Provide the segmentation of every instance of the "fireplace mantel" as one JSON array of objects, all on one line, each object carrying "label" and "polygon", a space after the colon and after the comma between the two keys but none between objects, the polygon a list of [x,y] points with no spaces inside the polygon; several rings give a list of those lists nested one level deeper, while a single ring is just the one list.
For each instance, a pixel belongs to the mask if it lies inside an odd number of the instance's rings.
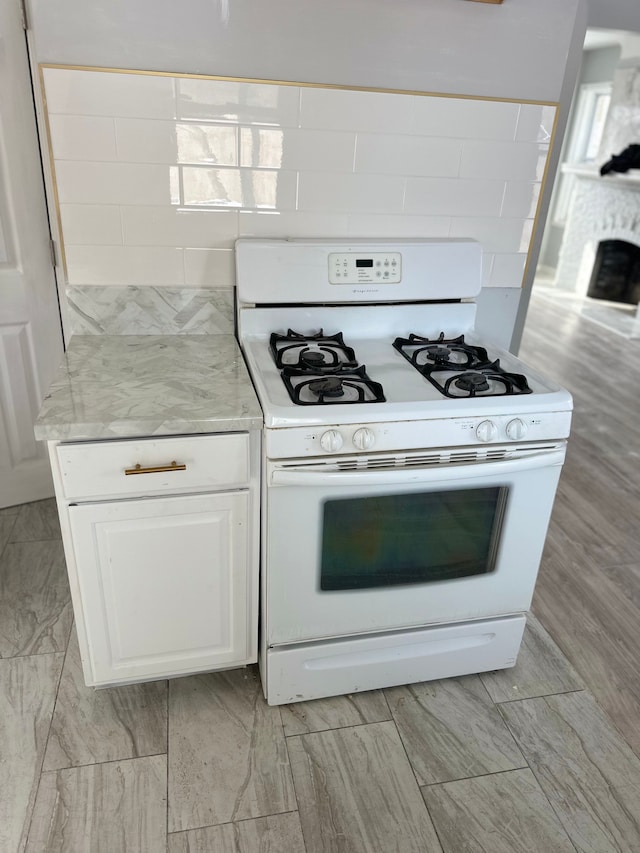
[{"label": "fireplace mantel", "polygon": [[625,173],[610,173],[605,176],[601,176],[598,167],[593,167],[577,166],[565,164],[560,167],[563,174],[571,174],[583,179],[592,180],[605,185],[617,188],[640,191],[640,169],[632,169]]}]

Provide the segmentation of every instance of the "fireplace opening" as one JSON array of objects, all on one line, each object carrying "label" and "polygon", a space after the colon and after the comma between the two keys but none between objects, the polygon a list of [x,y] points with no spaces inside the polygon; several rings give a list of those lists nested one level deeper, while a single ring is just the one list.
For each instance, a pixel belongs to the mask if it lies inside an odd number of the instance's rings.
[{"label": "fireplace opening", "polygon": [[623,240],[604,240],[599,244],[589,286],[586,295],[592,298],[637,305],[640,301],[640,247]]}]

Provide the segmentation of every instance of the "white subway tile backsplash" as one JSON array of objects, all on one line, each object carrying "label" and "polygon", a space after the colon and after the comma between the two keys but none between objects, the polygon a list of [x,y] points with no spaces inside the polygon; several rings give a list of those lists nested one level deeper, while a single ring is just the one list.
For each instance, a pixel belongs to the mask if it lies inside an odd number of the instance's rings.
[{"label": "white subway tile backsplash", "polygon": [[410,133],[413,108],[413,98],[406,95],[382,92],[369,92],[312,88],[302,88],[300,96],[300,126],[309,129],[343,130],[360,132],[403,133]]},{"label": "white subway tile backsplash", "polygon": [[173,77],[163,76],[54,68],[43,68],[46,93],[46,103],[49,114],[60,113],[78,115],[127,116],[139,118],[171,119],[176,117],[175,85]]},{"label": "white subway tile backsplash", "polygon": [[115,122],[117,146],[117,156],[113,158],[124,162],[129,162],[173,164],[178,162],[176,130],[176,123],[172,121],[128,118],[116,118]]},{"label": "white subway tile backsplash", "polygon": [[406,195],[404,206],[404,212],[411,215],[429,215],[452,216],[462,215],[475,216],[499,216],[505,186],[502,181],[442,178],[418,178],[412,177],[407,179]]},{"label": "white subway tile backsplash", "polygon": [[316,131],[294,128],[263,128],[254,126],[240,128],[240,165],[247,166],[296,170],[338,172],[352,172],[353,168],[356,134],[347,132]]},{"label": "white subway tile backsplash", "polygon": [[533,232],[535,224],[535,220],[532,218],[524,221],[518,251],[521,252],[528,253],[533,235]]},{"label": "white subway tile backsplash", "polygon": [[355,214],[348,217],[348,235],[356,237],[391,238],[424,238],[445,237],[449,236],[451,217],[435,216],[418,216],[374,214]]},{"label": "white subway tile backsplash", "polygon": [[344,237],[347,233],[348,218],[346,214],[330,213],[315,213],[304,211],[282,211],[272,212],[250,211],[239,211],[239,237],[272,237],[277,238],[286,237]]},{"label": "white subway tile backsplash", "polygon": [[172,203],[171,173],[168,166],[148,164],[136,164],[103,162],[56,161],[55,168],[59,199],[60,203],[133,204],[154,204],[159,205]]},{"label": "white subway tile backsplash", "polygon": [[169,169],[169,181],[170,201],[171,205],[177,205],[181,204],[181,176],[179,167],[175,166],[171,166]]},{"label": "white subway tile backsplash", "polygon": [[186,249],[184,257],[185,271],[185,281],[187,286],[204,288],[227,287],[235,284],[235,258],[234,253],[231,249],[227,250],[223,249]]},{"label": "white subway tile backsplash", "polygon": [[556,109],[553,105],[522,104],[478,99],[348,90],[278,84],[56,69],[43,69],[54,163],[70,283],[77,287],[114,286],[220,288],[234,285],[233,248],[236,237],[473,237],[483,245],[483,286],[518,287],[529,247]]},{"label": "white subway tile backsplash", "polygon": [[476,218],[462,217],[456,217],[451,220],[450,237],[468,237],[479,241],[482,245],[484,251],[493,252],[515,252],[526,251],[531,236],[532,220],[514,219],[495,217]]},{"label": "white subway tile backsplash", "polygon": [[554,105],[521,104],[516,133],[516,141],[549,143],[552,135],[557,109]]},{"label": "white subway tile backsplash", "polygon": [[427,96],[423,97],[415,96],[414,101],[413,118],[410,132],[421,135],[444,136],[475,139],[514,140],[519,110],[519,104],[478,99],[452,98]]},{"label": "white subway tile backsplash", "polygon": [[213,164],[223,166],[238,166],[238,129],[232,126],[181,122],[177,124],[177,163],[192,163]]},{"label": "white subway tile backsplash", "polygon": [[274,169],[280,169],[283,164],[284,130],[280,128],[267,128],[256,126],[239,128],[240,144],[239,164],[244,167],[254,167]]},{"label": "white subway tile backsplash", "polygon": [[66,252],[68,283],[72,285],[142,285],[178,286],[184,284],[183,249],[164,247],[96,246],[68,246]]},{"label": "white subway tile backsplash", "polygon": [[190,167],[182,167],[183,201],[185,205],[213,207],[239,207],[253,209],[294,209],[296,194],[296,173],[243,169],[217,169]]},{"label": "white subway tile backsplash", "polygon": [[495,141],[467,140],[463,145],[460,167],[460,176],[464,178],[487,178],[499,180],[538,180],[542,177],[539,171],[541,150],[538,144]]},{"label": "white subway tile backsplash", "polygon": [[164,207],[128,206],[122,208],[122,230],[125,244],[141,246],[162,246],[208,248],[232,248],[235,240],[239,236],[238,223],[238,212],[234,210],[215,211],[203,210],[187,210],[177,207]]},{"label": "white subway tile backsplash", "polygon": [[81,160],[112,161],[117,159],[114,121],[112,117],[73,115],[50,115],[49,120],[53,155],[55,159],[70,160]]},{"label": "white subway tile backsplash", "polygon": [[483,288],[489,286],[492,268],[495,255],[483,251],[481,270],[481,285]]},{"label": "white subway tile backsplash", "polygon": [[496,254],[494,258],[488,284],[492,287],[510,287],[517,288],[521,286],[527,257],[526,253],[514,253],[510,254]]},{"label": "white subway tile backsplash", "polygon": [[332,211],[338,213],[401,213],[404,191],[404,181],[402,177],[378,175],[350,174],[340,175],[329,173],[301,172],[299,177],[298,200],[298,208],[302,210],[315,211]]},{"label": "white subway tile backsplash", "polygon": [[201,205],[211,207],[241,207],[243,197],[239,169],[217,169],[184,167],[182,171],[183,197],[183,203],[187,205]]},{"label": "white subway tile backsplash", "polygon": [[509,218],[534,218],[536,214],[537,210],[541,186],[540,182],[508,181],[506,184],[503,205],[502,204],[501,216]]},{"label": "white subway tile backsplash", "polygon": [[119,206],[113,205],[75,204],[60,204],[60,212],[62,229],[66,246],[77,245],[118,245],[123,243],[121,216],[121,210]]},{"label": "white subway tile backsplash", "polygon": [[210,121],[226,121],[241,124],[259,124],[275,126],[296,127],[298,123],[300,90],[297,86],[186,78],[177,78],[178,119],[200,119]]},{"label": "white subway tile backsplash", "polygon": [[373,174],[456,177],[459,172],[462,142],[454,139],[443,139],[395,134],[370,134],[358,133],[355,160],[355,171]]},{"label": "white subway tile backsplash", "polygon": [[116,119],[116,132],[118,156],[119,161],[175,164],[196,163],[234,166],[238,163],[237,148],[237,129],[231,126],[210,125],[198,123],[172,122],[133,119]]}]

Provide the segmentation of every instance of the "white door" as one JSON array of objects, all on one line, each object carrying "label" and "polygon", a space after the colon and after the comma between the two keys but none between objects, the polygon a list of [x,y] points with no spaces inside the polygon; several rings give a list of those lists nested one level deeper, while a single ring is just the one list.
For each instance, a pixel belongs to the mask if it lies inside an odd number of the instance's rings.
[{"label": "white door", "polygon": [[63,347],[55,278],[50,251],[50,239],[36,129],[27,53],[19,0],[3,0],[0,4],[0,508],[54,495],[46,448],[33,438],[33,423],[44,395],[62,355]]},{"label": "white door", "polygon": [[157,678],[242,665],[257,660],[257,596],[248,561],[247,535],[249,492],[240,492],[120,501],[70,506],[69,517],[80,602],[74,601],[87,684],[102,685]]}]

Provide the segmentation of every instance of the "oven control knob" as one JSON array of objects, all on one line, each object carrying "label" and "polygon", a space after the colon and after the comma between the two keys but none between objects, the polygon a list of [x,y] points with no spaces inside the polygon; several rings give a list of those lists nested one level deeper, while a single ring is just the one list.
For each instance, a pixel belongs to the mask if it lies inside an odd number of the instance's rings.
[{"label": "oven control knob", "polygon": [[375,444],[375,436],[372,430],[365,428],[360,428],[353,434],[353,443],[356,448],[360,450],[369,450]]},{"label": "oven control knob", "polygon": [[515,418],[506,424],[506,433],[508,438],[512,440],[519,440],[523,439],[527,432],[527,428],[524,422],[520,418]]},{"label": "oven control knob", "polygon": [[337,452],[342,448],[343,442],[342,434],[336,430],[329,430],[324,432],[320,438],[321,448],[327,452]]},{"label": "oven control knob", "polygon": [[484,420],[476,427],[476,436],[480,441],[487,442],[494,440],[497,435],[497,426],[490,420]]}]

